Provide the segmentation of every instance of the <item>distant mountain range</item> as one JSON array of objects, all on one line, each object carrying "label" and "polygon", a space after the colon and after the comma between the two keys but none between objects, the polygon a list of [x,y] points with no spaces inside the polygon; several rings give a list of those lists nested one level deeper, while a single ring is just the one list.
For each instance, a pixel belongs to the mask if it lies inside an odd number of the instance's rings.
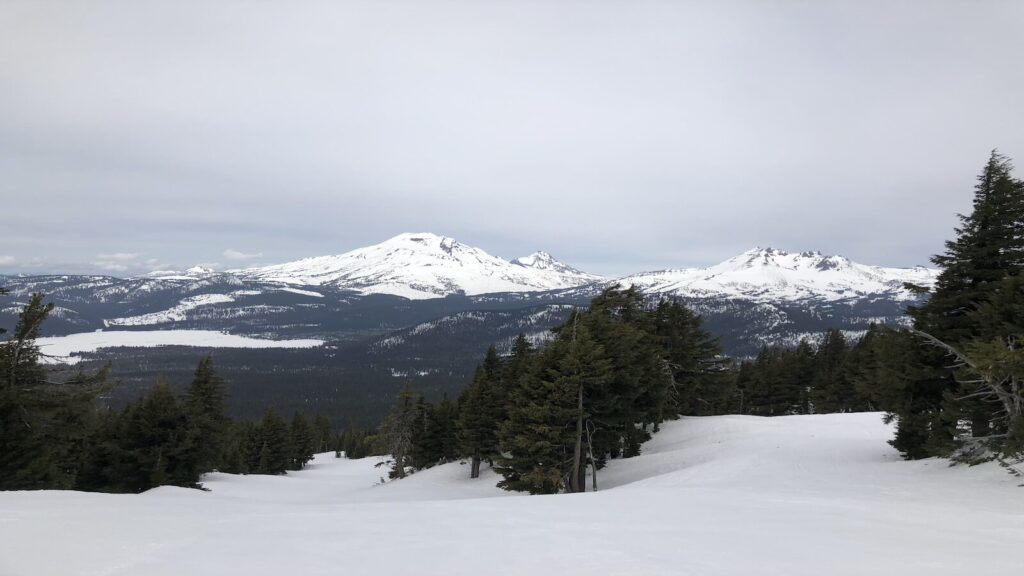
[{"label": "distant mountain range", "polygon": [[815,299],[833,301],[880,295],[902,301],[915,299],[914,294],[903,287],[907,283],[928,287],[935,281],[936,270],[924,267],[890,268],[860,264],[841,256],[830,256],[815,252],[790,253],[770,248],[755,248],[714,266],[654,271],[614,279],[586,273],[559,261],[545,251],[508,261],[444,236],[427,233],[403,233],[379,244],[336,255],[307,258],[282,264],[217,273],[201,266],[182,272],[154,272],[146,277],[158,280],[197,280],[226,274],[242,281],[293,286],[328,286],[364,294],[389,294],[415,300],[438,298],[459,294],[470,296],[503,293],[547,292],[596,285],[634,285],[649,294],[691,297],[727,297],[769,302]]},{"label": "distant mountain range", "polygon": [[[261,408],[268,400],[286,407],[315,401],[338,407],[337,419],[370,396],[377,399],[360,409],[376,415],[391,400],[367,391],[393,390],[407,378],[430,393],[454,392],[463,386],[488,344],[506,345],[521,331],[539,344],[550,336],[549,330],[610,285],[635,286],[651,299],[676,298],[697,311],[730,355],[750,356],[766,343],[793,344],[835,326],[854,336],[874,322],[902,324],[906,307],[922,298],[903,284],[931,287],[938,273],[923,267],[900,269],[865,265],[815,252],[790,253],[770,248],[755,248],[711,267],[655,271],[615,279],[584,273],[542,251],[509,261],[443,236],[423,233],[399,235],[379,244],[333,256],[314,257],[278,265],[221,272],[198,267],[178,272],[158,272],[132,278],[91,275],[36,275],[0,276],[0,284],[12,292],[0,298],[0,327],[12,328],[20,308],[32,292],[44,292],[56,306],[43,334],[53,336],[95,331],[212,330],[256,338],[324,340],[326,345],[308,350],[217,351],[220,366],[241,380],[266,382],[246,400]],[[116,358],[115,371],[129,386],[145,387],[158,374],[185,379],[198,352],[168,349],[102,350],[83,355],[86,361]],[[323,387],[309,379],[311,366],[322,373]],[[139,342],[163,341],[140,336]]]}]

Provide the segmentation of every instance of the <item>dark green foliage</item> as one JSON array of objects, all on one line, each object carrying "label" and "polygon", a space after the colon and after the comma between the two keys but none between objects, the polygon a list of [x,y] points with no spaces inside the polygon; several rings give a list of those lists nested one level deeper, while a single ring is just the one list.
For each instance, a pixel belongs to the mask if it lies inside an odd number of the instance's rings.
[{"label": "dark green foliage", "polygon": [[808,352],[809,347],[804,341],[794,352],[776,347],[764,347],[754,361],[742,363],[736,378],[738,388],[743,396],[743,413],[764,416],[774,416],[790,414],[807,413],[808,407],[806,399],[813,374],[813,367],[809,371],[804,365],[810,354],[810,361],[813,366],[813,353]]},{"label": "dark green foliage", "polygon": [[880,325],[873,325],[852,351],[854,360],[848,374],[857,391],[863,396],[870,407],[887,411],[887,420],[897,422],[896,436],[890,443],[908,459],[929,457],[931,449],[950,445],[955,430],[932,407],[940,405],[949,391],[949,381],[944,373],[942,355],[935,350],[923,347],[919,339],[906,330],[898,330]]},{"label": "dark green foliage", "polygon": [[0,489],[74,488],[85,457],[84,450],[88,442],[88,435],[96,416],[93,400],[108,388],[105,369],[91,375],[80,372],[63,382],[52,382],[39,361],[39,350],[35,343],[42,325],[52,309],[52,304],[44,304],[42,294],[35,294],[24,308],[10,339],[0,345],[0,469]]},{"label": "dark green foliage", "polygon": [[946,242],[946,252],[934,257],[933,262],[942,269],[927,304],[910,311],[917,328],[954,345],[962,344],[980,335],[979,321],[971,313],[986,302],[1006,277],[1019,275],[1024,265],[1024,184],[1011,176],[1012,166],[1006,157],[993,152],[976,185],[972,214],[960,216],[961,226],[956,229],[956,239]]},{"label": "dark green foliage", "polygon": [[331,426],[329,419],[322,415],[317,415],[314,420],[313,425],[313,433],[316,453],[324,453],[330,451],[333,446],[333,438]]},{"label": "dark green foliage", "polygon": [[160,382],[137,404],[128,408],[122,418],[122,447],[124,458],[121,463],[119,479],[111,479],[118,490],[137,492],[161,485],[174,485],[188,487],[197,487],[201,472],[196,459],[195,436],[190,433],[187,411],[167,383]]},{"label": "dark green foliage", "polygon": [[575,391],[560,386],[557,370],[559,358],[565,353],[555,348],[565,346],[557,340],[538,356],[533,369],[525,373],[511,392],[507,419],[501,427],[501,446],[505,455],[500,461],[497,468],[503,477],[498,486],[509,490],[526,491],[532,494],[558,492],[565,486],[571,461],[570,447],[574,440],[569,426],[574,420],[576,404]]},{"label": "dark green foliage", "polygon": [[[875,409],[864,391],[858,389],[855,383],[855,376],[861,366],[862,344],[849,346],[840,330],[829,330],[816,350],[804,340],[796,348],[764,347],[755,360],[742,362],[735,374],[735,382],[743,404],[738,411],[742,413],[762,416],[865,411]],[[872,332],[881,327],[872,327],[868,333],[870,342]],[[864,363],[871,360],[865,355]]]},{"label": "dark green foliage", "polygon": [[311,426],[308,419],[300,411],[294,414],[290,427],[290,437],[289,448],[290,446],[289,470],[301,470],[313,457],[316,451],[316,440]]},{"label": "dark green foliage", "polygon": [[[1012,167],[1007,158],[993,152],[976,184],[972,214],[960,217],[955,239],[947,242],[945,252],[932,258],[941,271],[928,303],[910,310],[915,329],[923,333],[920,343],[924,346],[928,338],[969,355],[978,355],[983,362],[999,362],[1007,357],[1001,351],[1012,352],[1023,333],[1018,321],[1020,292],[1014,284],[1024,268],[1024,184],[1011,176]],[[957,447],[956,437],[969,438],[1006,437],[1018,417],[1012,414],[1013,396],[1020,396],[1020,391],[1009,393],[1009,398],[1000,399],[998,392],[1003,385],[1013,388],[1013,377],[1001,383],[992,381],[965,366],[963,360],[941,347],[916,353],[915,357],[926,369],[907,375],[909,380],[900,387],[909,398],[900,403],[883,407],[898,423],[898,440],[906,457],[948,454]],[[969,422],[969,430],[958,430],[956,424],[963,419]]]},{"label": "dark green foliage", "polygon": [[704,415],[719,414],[730,410],[735,394],[729,375],[725,369],[725,362],[721,357],[721,347],[702,327],[701,318],[686,307],[674,301],[661,300],[654,311],[652,319],[654,336],[664,355],[666,366],[671,373],[672,383],[669,400],[671,404],[670,411],[683,415]]},{"label": "dark green foliage", "polygon": [[567,322],[554,330],[555,339],[539,353],[533,353],[524,337],[517,338],[503,372],[507,397],[499,434],[501,456],[496,465],[503,478],[499,485],[507,489],[541,493],[585,490],[588,467],[596,480],[597,472],[609,459],[639,454],[640,446],[663,421],[684,414],[709,414],[727,411],[733,394],[732,380],[724,369],[718,346],[701,327],[699,317],[675,302],[662,302],[652,310],[635,289],[610,288],[595,299],[587,311],[576,311]]},{"label": "dark green foliage", "polygon": [[417,425],[422,421],[420,413],[423,405],[419,401],[419,397],[411,391],[408,382],[399,397],[397,402],[392,411],[381,426],[380,435],[387,454],[391,456],[389,472],[389,478],[402,478],[414,470],[413,459],[414,437]]},{"label": "dark green foliage", "polygon": [[419,401],[418,418],[414,431],[412,455],[413,466],[418,469],[427,468],[437,464],[453,461],[459,457],[457,433],[457,420],[458,412],[455,404],[445,395],[436,406],[427,402],[421,397]]},{"label": "dark green foliage", "polygon": [[359,459],[376,453],[374,449],[374,442],[375,438],[366,434],[362,429],[356,427],[350,426],[336,439],[336,451],[342,451],[347,458],[354,459]]},{"label": "dark green foliage", "polygon": [[814,357],[814,371],[811,387],[811,399],[815,413],[831,413],[864,411],[869,409],[868,403],[857,391],[849,374],[855,361],[852,357],[844,336],[839,330],[833,329],[828,332]]},{"label": "dark green foliage", "polygon": [[223,380],[214,369],[211,355],[200,360],[193,379],[186,393],[185,404],[188,416],[189,432],[194,438],[196,468],[205,471],[216,469],[223,461],[228,421]]},{"label": "dark green foliage", "polygon": [[260,474],[282,474],[292,467],[294,459],[291,438],[291,432],[287,423],[272,409],[268,409],[259,427],[258,438],[259,445],[256,465],[251,471]]},{"label": "dark green foliage", "polygon": [[457,424],[457,437],[461,453],[471,459],[471,478],[479,477],[481,461],[492,459],[498,452],[498,429],[503,419],[499,414],[504,412],[504,406],[499,406],[497,390],[502,384],[494,367],[490,370],[481,365],[477,370],[473,381],[460,397],[458,406],[459,418]]}]

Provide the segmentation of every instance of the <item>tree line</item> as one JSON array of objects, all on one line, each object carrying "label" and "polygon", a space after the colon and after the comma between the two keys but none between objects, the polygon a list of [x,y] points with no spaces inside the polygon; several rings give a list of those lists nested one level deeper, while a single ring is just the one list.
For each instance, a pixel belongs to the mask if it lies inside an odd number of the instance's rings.
[{"label": "tree line", "polygon": [[44,304],[42,295],[35,294],[22,311],[11,338],[0,346],[0,473],[0,489],[70,489],[110,492],[140,492],[162,484],[198,488],[202,474],[216,470],[237,473],[279,474],[304,468],[316,452],[327,451],[337,443],[325,417],[310,418],[298,412],[287,422],[271,408],[260,422],[235,421],[227,417],[223,379],[217,374],[209,355],[200,360],[190,385],[179,395],[165,382],[159,382],[138,400],[118,411],[105,408],[99,400],[115,385],[107,379],[107,367],[91,374],[80,370],[65,381],[55,381],[44,365],[35,339],[53,304]]},{"label": "tree line", "polygon": [[611,459],[638,455],[642,444],[664,422],[685,414],[716,414],[727,410],[731,399],[727,363],[716,341],[702,328],[700,318],[681,304],[665,300],[650,309],[637,289],[613,287],[595,298],[588,309],[575,311],[566,322],[553,330],[553,340],[538,350],[522,335],[515,339],[507,356],[501,357],[492,345],[471,383],[455,402],[445,398],[435,405],[406,389],[381,427],[378,437],[391,457],[389,475],[396,479],[422,468],[459,459],[468,461],[470,477],[478,477],[485,462],[503,476],[498,485],[506,489],[533,493],[580,492],[597,483],[597,473]]}]

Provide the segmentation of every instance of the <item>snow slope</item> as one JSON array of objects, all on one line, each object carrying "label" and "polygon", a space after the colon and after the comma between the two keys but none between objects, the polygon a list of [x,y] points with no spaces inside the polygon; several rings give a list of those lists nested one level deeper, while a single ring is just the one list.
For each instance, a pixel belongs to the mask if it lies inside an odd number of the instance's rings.
[{"label": "snow slope", "polygon": [[104,320],[104,326],[137,326],[158,324],[185,320],[189,311],[205,306],[235,302],[235,297],[224,294],[203,294],[182,299],[179,304],[167,310],[130,317],[117,318]]},{"label": "snow slope", "polygon": [[573,287],[598,281],[599,277],[583,273],[559,262],[541,252],[513,263],[491,255],[480,249],[460,243],[451,238],[428,233],[405,233],[373,246],[358,249],[339,255],[308,258],[279,265],[232,271],[245,279],[300,285],[315,285],[330,284],[368,294],[391,294],[414,299],[436,298],[460,292],[470,295],[503,292],[541,291]]},{"label": "snow slope", "polygon": [[496,490],[494,474],[486,470],[479,480],[468,480],[468,467],[455,463],[428,470],[401,481],[375,485],[382,472],[371,459],[351,461],[320,455],[308,470],[282,477],[209,475],[207,492],[164,487],[141,495],[109,495],[66,492],[0,492],[0,574],[6,576],[145,575],[431,575],[488,574],[499,575],[830,575],[1012,575],[1024,573],[1020,544],[1024,539],[1024,487],[995,465],[950,468],[942,461],[903,462],[885,442],[892,433],[876,413],[765,418],[735,416],[686,419],[666,425],[638,458],[613,462],[598,478],[601,491],[584,494],[530,497]]},{"label": "snow slope", "polygon": [[270,340],[207,330],[174,330],[98,331],[86,332],[60,336],[38,338],[36,342],[47,361],[77,364],[81,358],[71,355],[76,353],[93,352],[103,348],[128,347],[182,346],[220,348],[310,348],[322,345],[324,341],[315,339]]},{"label": "snow slope", "polygon": [[903,288],[905,282],[927,287],[933,286],[938,270],[923,267],[905,268],[891,268],[859,264],[844,257],[824,255],[819,252],[790,253],[770,248],[755,248],[711,267],[658,271],[629,276],[617,281],[624,285],[633,285],[646,292],[698,296],[718,296],[748,299],[761,302],[793,301],[809,298],[824,300],[838,300],[878,295],[901,301],[912,300],[918,296]]}]

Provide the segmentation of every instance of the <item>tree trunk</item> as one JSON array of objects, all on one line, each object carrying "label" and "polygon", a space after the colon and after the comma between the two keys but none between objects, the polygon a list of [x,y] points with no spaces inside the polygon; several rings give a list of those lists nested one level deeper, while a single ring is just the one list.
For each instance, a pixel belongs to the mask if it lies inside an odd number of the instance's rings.
[{"label": "tree trunk", "polygon": [[583,417],[583,388],[581,383],[578,389],[577,424],[576,425],[576,437],[574,451],[573,465],[570,476],[570,492],[581,492],[585,491],[585,467],[582,461]]},{"label": "tree trunk", "polygon": [[471,478],[478,478],[480,474],[481,462],[481,458],[477,455],[473,455],[471,463]]},{"label": "tree trunk", "polygon": [[587,432],[587,446],[590,464],[592,468],[592,491],[597,491],[598,487],[597,478],[597,467],[593,452],[591,427],[591,423],[588,421],[586,430]]}]

